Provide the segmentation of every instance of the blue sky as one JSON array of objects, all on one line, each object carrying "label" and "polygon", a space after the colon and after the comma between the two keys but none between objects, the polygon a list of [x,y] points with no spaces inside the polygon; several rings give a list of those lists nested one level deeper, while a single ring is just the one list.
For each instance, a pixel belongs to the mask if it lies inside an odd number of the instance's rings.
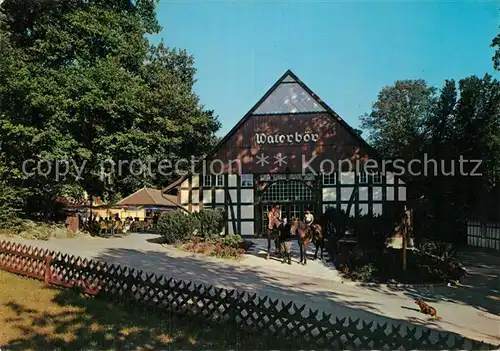
[{"label": "blue sky", "polygon": [[291,70],[335,111],[353,127],[359,127],[359,115],[369,112],[381,89],[397,80],[423,78],[431,85],[439,86],[447,79],[458,79],[471,75],[491,74],[498,78],[498,72],[493,71],[491,58],[494,50],[489,46],[500,25],[500,2],[399,2],[271,1],[161,1],[157,8],[158,18],[163,30],[153,41],[163,38],[167,46],[185,49],[194,56],[198,80],[195,89],[205,107],[214,110],[222,124],[218,136],[224,136],[275,82],[287,69]]}]

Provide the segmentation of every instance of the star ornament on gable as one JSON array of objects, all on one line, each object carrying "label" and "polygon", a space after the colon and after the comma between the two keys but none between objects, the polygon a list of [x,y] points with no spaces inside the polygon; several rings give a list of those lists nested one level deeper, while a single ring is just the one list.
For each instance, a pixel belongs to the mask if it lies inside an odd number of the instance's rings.
[{"label": "star ornament on gable", "polygon": [[273,163],[278,164],[279,168],[280,167],[287,164],[286,160],[287,158],[287,156],[284,156],[280,153],[276,155],[273,157],[277,160]]},{"label": "star ornament on gable", "polygon": [[257,160],[256,163],[262,167],[264,167],[264,165],[269,164],[269,161],[267,160],[269,157],[270,156],[265,156],[262,152],[260,156],[258,155],[256,156]]}]

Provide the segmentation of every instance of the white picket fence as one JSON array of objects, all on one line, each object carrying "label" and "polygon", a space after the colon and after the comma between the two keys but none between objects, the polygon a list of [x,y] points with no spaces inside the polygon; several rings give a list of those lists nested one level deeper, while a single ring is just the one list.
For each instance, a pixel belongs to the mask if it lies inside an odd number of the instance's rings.
[{"label": "white picket fence", "polygon": [[487,222],[475,221],[467,221],[467,241],[469,246],[495,249],[500,250],[500,223]]}]

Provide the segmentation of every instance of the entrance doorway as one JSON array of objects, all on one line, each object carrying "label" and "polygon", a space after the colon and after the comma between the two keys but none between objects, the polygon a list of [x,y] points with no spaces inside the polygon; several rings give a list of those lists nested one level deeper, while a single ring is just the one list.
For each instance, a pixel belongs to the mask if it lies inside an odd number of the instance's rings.
[{"label": "entrance doorway", "polygon": [[289,219],[293,217],[304,218],[305,210],[309,207],[314,214],[316,208],[314,194],[313,190],[307,185],[301,181],[295,180],[283,181],[278,181],[271,184],[266,188],[261,200],[262,226],[262,233],[266,233],[268,226],[268,219],[267,214],[274,204],[276,203],[280,205],[282,218],[287,218]]}]

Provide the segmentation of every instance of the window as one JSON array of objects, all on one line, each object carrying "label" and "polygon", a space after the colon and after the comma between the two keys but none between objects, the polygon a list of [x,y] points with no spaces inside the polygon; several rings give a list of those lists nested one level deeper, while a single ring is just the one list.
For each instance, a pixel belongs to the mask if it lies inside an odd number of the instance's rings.
[{"label": "window", "polygon": [[382,178],[381,174],[377,172],[378,173],[373,173],[373,183],[376,184],[381,184],[382,182]]},{"label": "window", "polygon": [[241,187],[253,187],[253,174],[242,174],[241,177]]},{"label": "window", "polygon": [[269,186],[264,194],[262,198],[263,201],[278,202],[283,201],[310,200],[314,200],[314,195],[312,190],[306,185],[300,181],[277,181]]},{"label": "window", "polygon": [[204,177],[204,181],[203,186],[207,187],[211,187],[212,185],[212,176],[210,175],[205,175]]},{"label": "window", "polygon": [[219,187],[223,187],[224,185],[224,175],[222,174],[218,174],[220,175],[216,175],[216,186]]},{"label": "window", "polygon": [[290,210],[289,208],[290,214],[290,218],[296,217],[297,218],[301,218],[300,213],[299,206],[295,204],[291,205],[290,206]]},{"label": "window", "polygon": [[364,172],[360,172],[358,175],[359,179],[359,183],[362,184],[366,184],[368,182],[368,178],[366,173]]},{"label": "window", "polygon": [[336,172],[333,172],[329,174],[323,174],[323,185],[335,185],[336,183]]}]

